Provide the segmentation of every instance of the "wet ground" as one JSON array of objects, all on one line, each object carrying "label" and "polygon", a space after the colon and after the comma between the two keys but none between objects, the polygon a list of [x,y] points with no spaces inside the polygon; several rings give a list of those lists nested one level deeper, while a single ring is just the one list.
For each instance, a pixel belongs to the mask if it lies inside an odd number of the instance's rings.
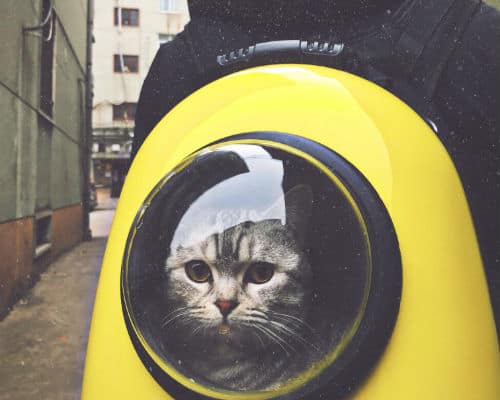
[{"label": "wet ground", "polygon": [[91,212],[91,227],[94,239],[83,243],[61,256],[41,275],[40,280],[28,294],[16,304],[13,310],[0,324],[0,400],[55,400],[80,399],[80,394],[85,352],[94,297],[101,263],[107,237],[114,211],[109,209]]}]

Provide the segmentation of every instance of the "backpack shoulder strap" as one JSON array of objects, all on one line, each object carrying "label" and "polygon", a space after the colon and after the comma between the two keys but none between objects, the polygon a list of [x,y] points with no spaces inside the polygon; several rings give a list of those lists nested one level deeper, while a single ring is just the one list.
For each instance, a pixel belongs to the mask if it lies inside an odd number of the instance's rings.
[{"label": "backpack shoulder strap", "polygon": [[432,99],[437,85],[451,55],[470,21],[479,8],[482,0],[407,0],[394,17],[394,22],[398,36],[394,43],[392,57],[398,69],[398,75],[412,84],[420,88],[427,101]]}]

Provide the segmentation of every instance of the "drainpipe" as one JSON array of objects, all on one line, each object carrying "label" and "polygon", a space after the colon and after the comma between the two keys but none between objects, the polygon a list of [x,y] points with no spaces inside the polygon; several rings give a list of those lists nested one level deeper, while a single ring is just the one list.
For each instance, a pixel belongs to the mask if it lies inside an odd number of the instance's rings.
[{"label": "drainpipe", "polygon": [[89,176],[90,174],[90,149],[92,134],[92,110],[93,90],[92,67],[93,24],[94,10],[94,0],[87,0],[87,39],[86,43],[85,92],[85,129],[82,140],[82,151],[83,185],[84,195],[82,200],[83,216],[83,240],[90,240],[92,236],[89,224],[89,218],[90,206],[89,202],[90,186]]}]

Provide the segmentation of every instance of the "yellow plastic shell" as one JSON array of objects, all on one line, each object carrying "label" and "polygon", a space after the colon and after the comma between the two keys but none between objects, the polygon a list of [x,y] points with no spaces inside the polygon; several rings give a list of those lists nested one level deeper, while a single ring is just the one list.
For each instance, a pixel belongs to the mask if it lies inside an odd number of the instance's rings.
[{"label": "yellow plastic shell", "polygon": [[210,143],[235,134],[257,131],[287,132],[316,141],[337,152],[351,163],[367,178],[382,200],[393,222],[399,242],[402,259],[403,286],[400,310],[393,334],[385,351],[371,374],[349,398],[354,399],[500,400],[500,353],[486,281],[469,210],[459,177],[447,152],[431,130],[409,107],[381,88],[356,76],[328,68],[305,65],[274,65],[245,70],[213,82],[191,95],[163,118],[144,143],[127,176],[108,241],[95,302],[86,360],[82,398],[86,400],[107,399],[171,399],[166,392],[151,376],[135,352],[125,325],[120,298],[120,275],[127,236],[140,206],[159,181],[192,153]]}]

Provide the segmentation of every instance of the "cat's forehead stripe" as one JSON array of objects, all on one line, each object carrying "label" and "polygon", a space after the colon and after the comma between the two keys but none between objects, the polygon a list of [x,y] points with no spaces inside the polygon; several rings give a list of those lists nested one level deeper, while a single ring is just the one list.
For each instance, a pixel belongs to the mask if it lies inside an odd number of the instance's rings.
[{"label": "cat's forehead stripe", "polygon": [[237,248],[235,250],[236,257],[241,261],[246,261],[250,259],[249,255],[248,240],[248,236],[244,235],[241,235]]},{"label": "cat's forehead stripe", "polygon": [[234,257],[240,260],[244,260],[248,258],[249,257],[243,257],[240,250],[242,243],[243,239],[247,239],[247,234],[246,230],[242,229],[241,228],[233,247],[234,249],[233,255],[234,253]]},{"label": "cat's forehead stripe", "polygon": [[227,257],[228,255],[232,254],[233,240],[233,236],[234,230],[229,229],[229,230],[224,231],[221,235],[222,235],[222,253],[223,257]]},{"label": "cat's forehead stripe", "polygon": [[216,259],[220,259],[222,257],[223,251],[222,247],[223,241],[219,234],[215,234],[216,253]]},{"label": "cat's forehead stripe", "polygon": [[239,228],[237,229],[235,229],[235,231],[233,235],[232,234],[233,239],[232,248],[233,252],[233,256],[234,258],[238,258],[238,250],[240,245],[241,239],[244,233],[243,229]]},{"label": "cat's forehead stripe", "polygon": [[202,252],[206,259],[210,260],[214,260],[217,256],[217,254],[216,235],[214,235],[210,237],[203,243]]}]

